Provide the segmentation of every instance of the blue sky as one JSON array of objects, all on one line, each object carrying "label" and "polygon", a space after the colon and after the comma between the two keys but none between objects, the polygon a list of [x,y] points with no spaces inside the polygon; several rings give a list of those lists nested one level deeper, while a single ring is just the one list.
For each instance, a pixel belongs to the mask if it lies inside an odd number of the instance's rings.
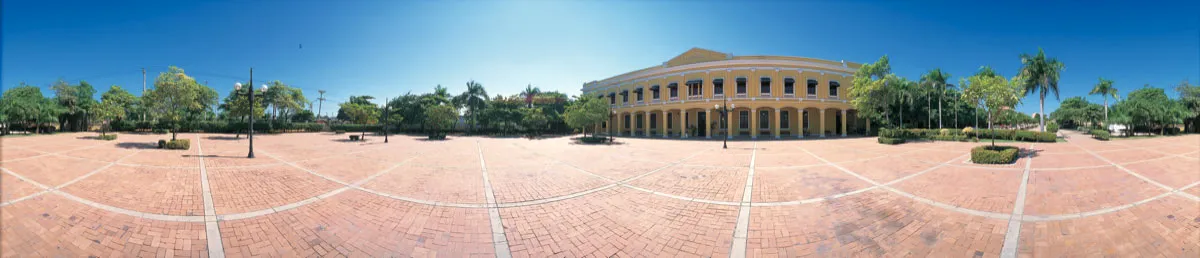
[{"label": "blue sky", "polygon": [[[174,64],[225,94],[235,81],[246,81],[249,67],[255,67],[255,83],[276,79],[304,89],[311,100],[319,89],[327,90],[327,107],[346,100],[350,95],[396,96],[405,92],[426,93],[439,83],[458,94],[469,79],[481,82],[491,94],[515,94],[527,84],[577,95],[583,83],[655,65],[695,46],[740,55],[786,55],[869,63],[887,53],[896,74],[913,79],[931,68],[941,68],[958,78],[974,73],[981,65],[990,65],[1009,77],[1019,68],[1019,53],[1036,53],[1038,46],[1067,64],[1060,83],[1062,97],[1085,95],[1100,76],[1114,80],[1123,94],[1147,84],[1169,88],[1184,79],[1200,82],[1200,6],[1196,1],[1164,2],[1146,5],[1101,1],[1083,5],[1064,2],[1016,1],[782,1],[759,2],[621,1],[520,2],[466,1],[301,1],[4,1],[0,85],[6,88],[25,82],[45,87],[57,79],[87,80],[102,91],[113,84],[140,91],[143,66],[151,79]],[[1027,98],[1019,111],[1037,112],[1037,99]],[[1057,106],[1057,101],[1047,100],[1047,112]],[[324,108],[323,113],[335,112],[337,108]]]}]

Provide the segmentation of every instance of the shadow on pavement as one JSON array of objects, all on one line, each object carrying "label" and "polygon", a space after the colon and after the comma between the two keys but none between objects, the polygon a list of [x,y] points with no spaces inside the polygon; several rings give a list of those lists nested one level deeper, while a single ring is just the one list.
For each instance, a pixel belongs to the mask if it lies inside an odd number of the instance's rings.
[{"label": "shadow on pavement", "polygon": [[155,143],[133,142],[122,142],[115,145],[120,148],[131,149],[158,149],[158,145]]}]

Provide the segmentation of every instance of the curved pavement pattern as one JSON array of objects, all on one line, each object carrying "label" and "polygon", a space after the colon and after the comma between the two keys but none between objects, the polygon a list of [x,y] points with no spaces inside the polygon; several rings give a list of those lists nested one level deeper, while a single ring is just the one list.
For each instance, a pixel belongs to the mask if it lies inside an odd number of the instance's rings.
[{"label": "curved pavement pattern", "polygon": [[269,135],[256,137],[257,159],[246,159],[246,140],[225,135],[180,134],[193,141],[191,151],[156,150],[151,143],[170,135],[123,134],[117,142],[94,141],[84,134],[4,138],[0,154],[0,252],[5,256],[336,256],[493,256],[497,257],[592,256],[1007,256],[1200,256],[1200,135],[1100,142],[1068,131],[1069,143],[1023,144],[1024,158],[1011,165],[970,165],[967,150],[982,143],[929,142],[887,146],[866,138],[795,141],[732,142],[723,150],[717,142],[622,138],[617,145],[576,145],[563,138],[537,140],[456,137],[448,141],[426,141],[410,136],[394,136],[387,145],[377,136],[365,143],[342,141],[344,135],[322,134]]}]

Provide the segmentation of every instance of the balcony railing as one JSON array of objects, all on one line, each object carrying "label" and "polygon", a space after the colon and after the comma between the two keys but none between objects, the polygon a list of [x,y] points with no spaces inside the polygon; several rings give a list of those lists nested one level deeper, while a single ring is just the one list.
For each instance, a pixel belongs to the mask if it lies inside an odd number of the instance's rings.
[{"label": "balcony railing", "polygon": [[679,100],[678,96],[673,96],[669,98],[669,101],[677,101]]},{"label": "balcony railing", "polygon": [[644,104],[644,101],[638,100],[640,101],[636,101],[637,106],[638,105],[640,105]]},{"label": "balcony railing", "polygon": [[656,103],[660,102],[660,99],[653,99],[649,102],[652,103]]},{"label": "balcony railing", "polygon": [[738,98],[746,98],[747,96],[747,94],[745,93],[739,93],[735,94],[735,97]]},{"label": "balcony railing", "polygon": [[809,99],[817,99],[817,95],[815,94],[808,94],[807,97]]},{"label": "balcony railing", "polygon": [[692,96],[688,96],[688,100],[698,100],[703,99],[703,95],[690,95]]},{"label": "balcony railing", "polygon": [[832,95],[828,96],[828,99],[839,99],[839,96],[835,95]]},{"label": "balcony railing", "polygon": [[795,94],[791,93],[786,93],[785,92],[784,97],[789,98],[794,98],[795,96]]},{"label": "balcony railing", "polygon": [[759,96],[762,97],[771,97],[772,95],[771,93],[767,92],[765,93],[760,93]]},{"label": "balcony railing", "polygon": [[713,97],[714,98],[723,98],[724,96],[723,94],[719,93],[718,94],[714,94]]}]

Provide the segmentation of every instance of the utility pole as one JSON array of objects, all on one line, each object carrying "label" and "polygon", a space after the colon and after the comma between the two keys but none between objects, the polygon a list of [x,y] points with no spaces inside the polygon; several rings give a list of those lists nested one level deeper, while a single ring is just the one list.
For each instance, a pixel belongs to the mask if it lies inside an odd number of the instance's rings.
[{"label": "utility pole", "polygon": [[[142,96],[144,99],[146,92],[146,73],[145,68],[142,68],[143,80],[143,87]],[[142,121],[145,122],[146,120],[146,112],[144,111],[142,115]],[[146,103],[141,104],[144,106],[145,104]]]},{"label": "utility pole", "polygon": [[324,90],[318,90],[320,96],[318,99],[319,102],[318,107],[317,118],[319,121],[320,117],[323,103],[323,101],[327,100],[322,96],[327,92]]}]

